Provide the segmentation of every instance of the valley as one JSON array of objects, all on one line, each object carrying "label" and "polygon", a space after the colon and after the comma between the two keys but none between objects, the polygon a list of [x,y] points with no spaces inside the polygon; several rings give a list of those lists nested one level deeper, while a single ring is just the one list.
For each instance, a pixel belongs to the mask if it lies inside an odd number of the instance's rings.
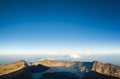
[{"label": "valley", "polygon": [[[4,64],[0,65],[0,79],[31,79],[60,79],[58,78],[67,79],[87,79],[87,76],[90,76],[91,78],[91,79],[95,79],[100,78],[101,79],[105,77],[111,77],[111,79],[120,79],[120,67],[112,64],[105,64],[98,61],[89,62],[73,61],[67,61],[57,60],[45,59],[43,60],[38,61],[30,63],[29,63],[23,60],[20,60],[16,62],[8,64]],[[97,75],[99,76],[96,77],[96,75]],[[93,75],[94,73],[95,75]],[[93,77],[95,76],[95,78]],[[92,77],[91,76],[92,74]]]}]

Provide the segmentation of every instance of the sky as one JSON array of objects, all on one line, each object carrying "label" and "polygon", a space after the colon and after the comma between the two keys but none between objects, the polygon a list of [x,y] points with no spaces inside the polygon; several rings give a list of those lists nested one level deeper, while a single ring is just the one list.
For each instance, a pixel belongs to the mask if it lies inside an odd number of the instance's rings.
[{"label": "sky", "polygon": [[55,54],[70,54],[74,53],[79,54],[90,55],[95,54],[93,55],[116,54],[120,54],[120,4],[119,6],[120,2],[119,0],[0,0],[0,55],[7,54],[38,54],[50,54],[48,55]]}]

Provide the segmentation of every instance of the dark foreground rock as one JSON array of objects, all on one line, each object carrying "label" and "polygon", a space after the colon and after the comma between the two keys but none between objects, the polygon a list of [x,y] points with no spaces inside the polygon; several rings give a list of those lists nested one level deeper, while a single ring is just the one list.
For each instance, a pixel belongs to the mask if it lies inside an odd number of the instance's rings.
[{"label": "dark foreground rock", "polygon": [[120,78],[111,76],[106,75],[102,74],[92,71],[87,73],[86,73],[84,77],[81,79],[120,79]]},{"label": "dark foreground rock", "polygon": [[49,69],[49,67],[41,65],[41,64],[37,65],[33,65],[29,67],[30,71],[33,73],[47,71],[45,70]]},{"label": "dark foreground rock", "polygon": [[68,72],[56,72],[52,73],[46,73],[41,76],[43,77],[39,79],[80,79],[80,78],[73,74]]},{"label": "dark foreground rock", "polygon": [[30,71],[25,69],[26,70],[23,69],[12,73],[11,73],[4,75],[0,76],[0,79],[32,79],[32,76]]}]

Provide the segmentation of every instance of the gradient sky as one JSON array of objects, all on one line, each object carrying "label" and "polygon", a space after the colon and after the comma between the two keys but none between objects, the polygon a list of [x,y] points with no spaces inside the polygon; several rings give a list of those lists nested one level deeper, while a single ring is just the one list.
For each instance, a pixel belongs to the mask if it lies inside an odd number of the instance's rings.
[{"label": "gradient sky", "polygon": [[120,1],[118,0],[0,0],[0,54],[59,54],[70,53],[89,54],[87,55],[94,54],[120,54]]}]

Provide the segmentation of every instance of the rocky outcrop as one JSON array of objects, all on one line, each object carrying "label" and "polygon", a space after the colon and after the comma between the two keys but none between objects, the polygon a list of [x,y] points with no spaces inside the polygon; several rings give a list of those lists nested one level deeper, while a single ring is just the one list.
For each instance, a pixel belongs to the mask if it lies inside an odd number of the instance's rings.
[{"label": "rocky outcrop", "polygon": [[97,61],[94,61],[92,67],[91,71],[93,71],[103,74],[113,76],[120,77],[120,67],[118,66],[116,66],[112,64],[104,64]]},{"label": "rocky outcrop", "polygon": [[86,72],[84,73],[91,71],[92,65],[92,63],[90,62],[76,62],[73,67],[76,69],[80,72]]}]

